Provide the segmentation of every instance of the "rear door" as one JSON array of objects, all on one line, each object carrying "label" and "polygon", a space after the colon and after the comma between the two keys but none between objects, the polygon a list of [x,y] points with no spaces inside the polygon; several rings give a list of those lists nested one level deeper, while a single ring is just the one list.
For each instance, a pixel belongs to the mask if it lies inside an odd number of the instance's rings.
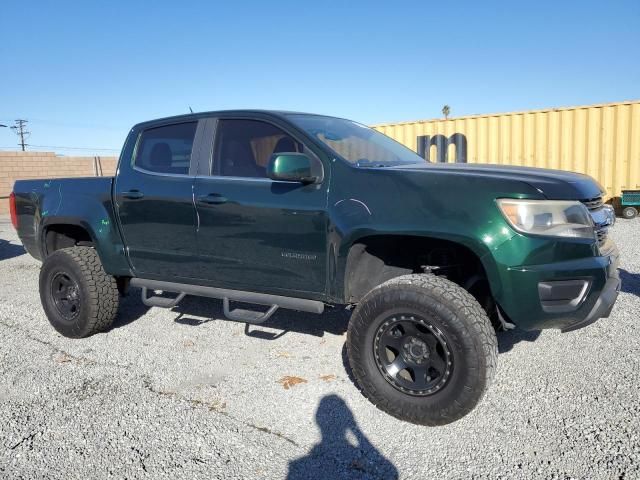
[{"label": "rear door", "polygon": [[295,291],[316,293],[321,295],[325,293],[327,229],[326,207],[328,183],[327,176],[321,184],[304,185],[300,183],[274,181],[266,177],[267,162],[272,153],[303,152],[321,162],[302,142],[282,127],[263,119],[241,118],[222,118],[217,120],[211,167],[195,179],[194,196],[197,214],[197,239],[199,260],[199,276],[216,285],[233,288],[291,295]]},{"label": "rear door", "polygon": [[193,163],[194,143],[198,126],[197,120],[150,127],[139,132],[131,161],[121,162],[114,187],[114,197],[129,260],[136,275],[148,277],[178,277],[191,278],[196,260],[195,213],[193,201],[194,167]]}]

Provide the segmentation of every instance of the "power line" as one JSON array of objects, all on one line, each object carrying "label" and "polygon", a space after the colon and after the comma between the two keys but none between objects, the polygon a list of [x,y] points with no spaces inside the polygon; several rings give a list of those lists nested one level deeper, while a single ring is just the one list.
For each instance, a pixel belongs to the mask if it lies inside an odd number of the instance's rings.
[{"label": "power line", "polygon": [[[126,130],[129,128],[128,124],[119,126],[99,124],[83,122],[79,123],[54,120],[37,118],[30,117],[29,122],[33,124],[40,124],[56,126],[66,128],[76,128],[100,130],[107,130],[120,131],[124,129]],[[13,121],[6,118],[0,118],[0,123]]]},{"label": "power line", "polygon": [[15,119],[15,125],[9,128],[13,129],[20,138],[19,144],[24,152],[26,145],[25,139],[29,137],[31,133],[26,129],[26,125],[29,121],[22,119]]},{"label": "power line", "polygon": [[29,145],[30,147],[35,148],[50,148],[55,149],[78,150],[91,150],[112,151],[120,151],[120,149],[109,148],[93,147],[77,147],[55,146],[33,145]]},{"label": "power line", "polygon": [[[105,148],[81,147],[73,147],[51,146],[41,146],[33,145],[29,144],[28,146],[33,149],[44,148],[50,149],[69,150],[76,150],[99,151],[106,151],[119,152],[121,149]],[[0,150],[15,150],[15,147],[9,146],[0,146]]]},{"label": "power line", "polygon": [[[92,151],[119,152],[121,149],[100,147],[81,147],[63,146],[37,145],[27,144],[26,141],[32,133],[26,129],[26,125],[30,121],[23,119],[15,119],[15,125],[10,127],[20,138],[19,144],[21,147],[22,151],[26,151],[26,145],[33,149],[48,149]],[[0,147],[0,149],[11,149],[14,147]]]}]

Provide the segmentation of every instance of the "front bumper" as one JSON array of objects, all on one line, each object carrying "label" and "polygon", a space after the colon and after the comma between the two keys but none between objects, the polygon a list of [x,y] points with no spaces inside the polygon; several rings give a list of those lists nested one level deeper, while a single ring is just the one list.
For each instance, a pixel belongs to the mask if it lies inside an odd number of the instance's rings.
[{"label": "front bumper", "polygon": [[[532,241],[522,238],[493,252],[499,267],[500,285],[494,294],[497,302],[512,322],[524,330],[536,330],[554,328],[566,332],[587,326],[600,318],[608,317],[618,296],[621,284],[618,271],[619,255],[616,247],[609,239],[605,251],[583,243],[550,242],[533,245],[521,243]],[[518,254],[525,256],[517,260],[525,260],[516,266],[508,266]],[[545,260],[539,263],[526,260]]]},{"label": "front bumper", "polygon": [[620,291],[621,283],[620,278],[616,276],[608,279],[603,289],[597,299],[592,309],[585,319],[577,321],[565,327],[560,330],[564,333],[579,329],[589,325],[601,318],[608,318]]}]

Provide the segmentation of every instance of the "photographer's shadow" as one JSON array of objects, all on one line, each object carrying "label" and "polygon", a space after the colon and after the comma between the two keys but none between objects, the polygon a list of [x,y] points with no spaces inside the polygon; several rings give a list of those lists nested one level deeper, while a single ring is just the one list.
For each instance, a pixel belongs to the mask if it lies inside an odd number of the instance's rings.
[{"label": "photographer's shadow", "polygon": [[399,475],[397,470],[393,463],[382,455],[369,441],[357,424],[352,413],[344,401],[338,395],[327,395],[321,399],[315,416],[317,424],[321,432],[321,441],[305,456],[289,463],[288,480],[311,479],[344,478],[374,478],[397,479]]},{"label": "photographer's shadow", "polygon": [[624,269],[618,269],[621,281],[621,291],[627,293],[634,294],[632,295],[640,296],[640,273],[634,273]]},{"label": "photographer's shadow", "polygon": [[6,260],[14,258],[25,254],[26,252],[22,245],[12,243],[4,239],[0,239],[0,260]]}]

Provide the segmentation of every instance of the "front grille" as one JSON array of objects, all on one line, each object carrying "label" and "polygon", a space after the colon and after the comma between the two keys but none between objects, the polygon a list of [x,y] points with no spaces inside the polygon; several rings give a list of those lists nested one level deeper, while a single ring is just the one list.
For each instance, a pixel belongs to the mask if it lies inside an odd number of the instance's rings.
[{"label": "front grille", "polygon": [[603,201],[601,196],[587,200],[583,200],[582,203],[590,210],[595,210],[603,206]]},{"label": "front grille", "polygon": [[604,224],[600,223],[596,220],[596,212],[598,212],[604,207],[604,203],[602,197],[600,196],[585,200],[581,201],[587,208],[590,212],[594,220],[596,237],[598,245],[601,246],[606,242],[608,235],[609,223]]}]

